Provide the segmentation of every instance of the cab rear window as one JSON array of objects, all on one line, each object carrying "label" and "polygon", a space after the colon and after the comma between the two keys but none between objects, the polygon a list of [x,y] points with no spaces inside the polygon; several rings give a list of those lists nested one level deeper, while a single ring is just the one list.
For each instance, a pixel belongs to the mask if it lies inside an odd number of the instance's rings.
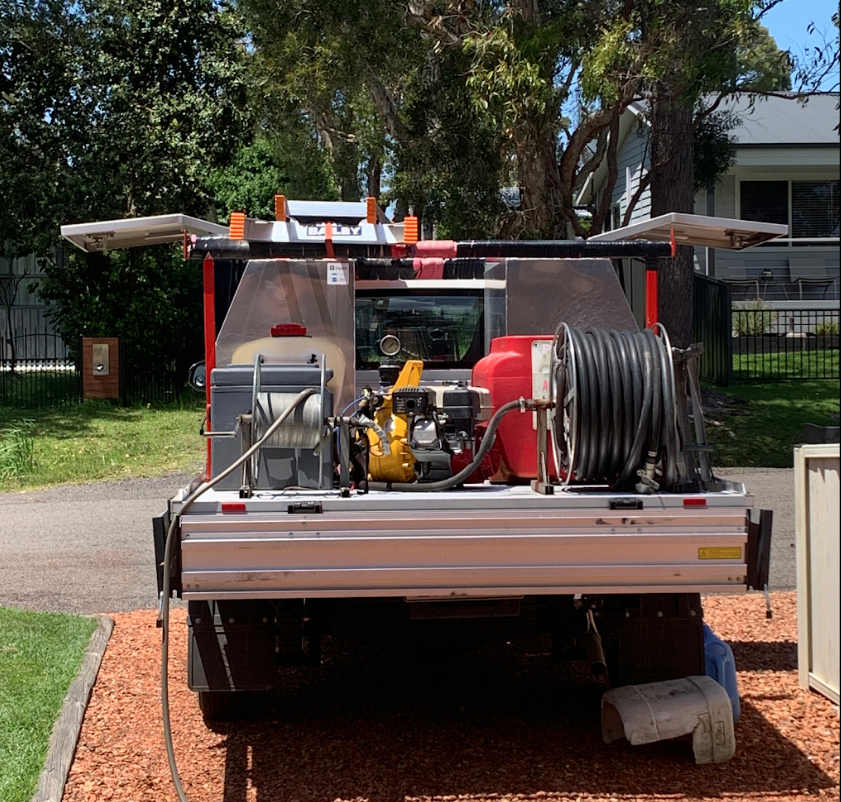
[{"label": "cab rear window", "polygon": [[[483,356],[484,304],[482,294],[471,290],[442,292],[414,292],[399,295],[373,292],[362,297],[358,295],[355,302],[356,332],[356,369],[377,369],[381,361],[388,359],[383,353],[399,349],[393,358],[398,360],[419,359],[437,368],[470,368]],[[385,349],[380,344],[387,338]],[[399,340],[398,347],[392,338]]]}]

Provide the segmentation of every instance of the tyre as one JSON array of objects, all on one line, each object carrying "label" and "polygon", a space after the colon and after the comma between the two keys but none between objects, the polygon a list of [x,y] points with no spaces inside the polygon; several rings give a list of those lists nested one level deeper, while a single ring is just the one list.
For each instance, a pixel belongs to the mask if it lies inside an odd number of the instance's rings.
[{"label": "tyre", "polygon": [[198,698],[199,707],[206,722],[230,721],[248,717],[251,711],[251,693],[246,691],[198,691]]}]

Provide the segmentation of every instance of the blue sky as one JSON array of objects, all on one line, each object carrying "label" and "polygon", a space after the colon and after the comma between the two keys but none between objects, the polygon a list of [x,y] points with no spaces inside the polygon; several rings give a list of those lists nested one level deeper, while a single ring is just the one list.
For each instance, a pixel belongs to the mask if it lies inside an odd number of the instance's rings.
[{"label": "blue sky", "polygon": [[[784,1],[767,13],[763,18],[763,24],[767,27],[781,49],[790,50],[796,56],[803,56],[805,47],[811,47],[822,45],[822,38],[816,34],[810,37],[806,30],[810,22],[814,22],[818,31],[823,31],[829,39],[834,38],[836,29],[831,22],[832,14],[839,11],[838,0],[782,0]],[[823,89],[830,89],[830,85],[824,85]],[[838,80],[837,75],[835,79],[836,85]]]}]

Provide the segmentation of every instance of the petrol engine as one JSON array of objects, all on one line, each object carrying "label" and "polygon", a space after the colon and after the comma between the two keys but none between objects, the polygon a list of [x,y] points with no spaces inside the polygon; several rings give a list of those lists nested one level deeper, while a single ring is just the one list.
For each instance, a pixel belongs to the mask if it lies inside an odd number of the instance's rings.
[{"label": "petrol engine", "polygon": [[[470,386],[465,383],[421,384],[423,362],[410,360],[402,366],[388,361],[380,367],[381,384],[377,392],[367,387],[356,409],[357,418],[368,425],[366,436],[369,442],[368,472],[372,481],[389,483],[432,482],[448,479],[471,463],[484,431],[484,425],[492,411],[488,389]],[[474,481],[482,481],[496,471],[494,456],[490,453],[477,469]]]}]

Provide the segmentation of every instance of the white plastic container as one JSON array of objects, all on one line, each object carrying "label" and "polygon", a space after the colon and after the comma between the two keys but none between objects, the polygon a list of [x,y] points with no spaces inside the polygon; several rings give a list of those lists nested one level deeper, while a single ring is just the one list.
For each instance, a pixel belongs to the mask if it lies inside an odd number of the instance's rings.
[{"label": "white plastic container", "polygon": [[[253,365],[255,356],[258,352],[269,362],[307,362],[315,353],[320,365],[322,355],[326,362],[326,367],[334,373],[327,385],[335,398],[339,398],[343,387],[347,366],[344,352],[341,347],[323,337],[308,336],[304,334],[288,334],[263,338],[244,343],[235,350],[231,359],[231,365]],[[335,409],[335,414],[341,413],[342,409]]]}]

